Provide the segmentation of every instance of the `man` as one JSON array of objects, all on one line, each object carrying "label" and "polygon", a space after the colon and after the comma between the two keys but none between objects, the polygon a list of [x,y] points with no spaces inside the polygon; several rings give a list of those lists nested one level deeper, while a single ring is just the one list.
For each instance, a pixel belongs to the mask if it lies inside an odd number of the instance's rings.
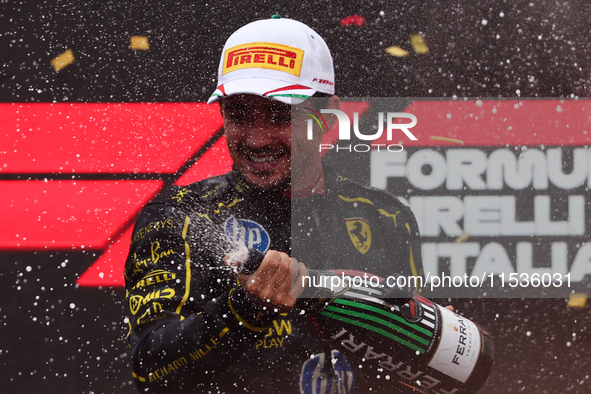
[{"label": "man", "polygon": [[[307,139],[305,106],[310,105],[310,96],[322,97],[324,108],[339,109],[339,99],[334,94],[334,73],[330,51],[321,37],[301,22],[276,17],[247,24],[233,34],[225,44],[218,74],[218,87],[208,102],[220,101],[228,148],[234,163],[232,172],[184,187],[172,187],[146,206],[137,221],[126,267],[126,283],[130,325],[129,339],[133,357],[133,376],[141,391],[164,393],[253,393],[340,393],[392,391],[392,383],[332,350],[315,328],[293,308],[302,290],[300,278],[308,274],[308,268],[321,269],[351,268],[383,276],[394,274],[416,275],[422,273],[417,227],[411,211],[386,192],[363,187],[339,177],[323,166],[319,152],[320,132]],[[229,254],[239,243],[266,253],[260,267],[250,275],[230,268]]]}]

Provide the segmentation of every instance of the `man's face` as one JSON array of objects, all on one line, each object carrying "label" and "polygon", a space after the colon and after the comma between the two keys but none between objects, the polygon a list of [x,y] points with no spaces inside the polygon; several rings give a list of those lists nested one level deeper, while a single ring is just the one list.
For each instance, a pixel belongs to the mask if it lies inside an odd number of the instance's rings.
[{"label": "man's face", "polygon": [[322,170],[319,148],[322,133],[315,133],[313,139],[307,140],[306,122],[309,117],[305,114],[304,107],[310,103],[291,106],[274,100],[254,95],[243,94],[231,96],[222,100],[221,106],[226,138],[230,154],[236,166],[250,185],[260,189],[298,190],[316,181]]},{"label": "man's face", "polygon": [[291,177],[291,106],[277,101],[253,95],[234,95],[221,101],[221,106],[226,138],[230,154],[236,166],[241,172],[249,184],[255,187],[267,189],[274,188],[285,189],[289,188]]}]

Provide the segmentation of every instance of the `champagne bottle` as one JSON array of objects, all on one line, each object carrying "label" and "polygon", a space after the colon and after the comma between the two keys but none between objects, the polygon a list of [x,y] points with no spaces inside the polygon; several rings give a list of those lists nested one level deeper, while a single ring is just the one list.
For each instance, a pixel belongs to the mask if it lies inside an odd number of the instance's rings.
[{"label": "champagne bottle", "polygon": [[[494,347],[490,334],[477,324],[417,294],[411,289],[397,287],[391,277],[387,280],[365,272],[346,270],[315,271],[310,269],[310,276],[302,278],[305,288],[296,305],[328,342],[349,358],[359,362],[364,372],[375,371],[391,379],[425,394],[475,394],[481,389],[490,373],[494,357]],[[253,273],[264,257],[259,251],[251,251],[245,267]]]}]

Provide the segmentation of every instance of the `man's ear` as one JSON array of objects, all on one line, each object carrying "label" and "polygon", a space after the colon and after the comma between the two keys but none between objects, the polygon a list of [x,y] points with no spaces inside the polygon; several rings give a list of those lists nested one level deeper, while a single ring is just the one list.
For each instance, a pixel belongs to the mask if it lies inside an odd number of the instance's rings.
[{"label": "man's ear", "polygon": [[[340,108],[340,98],[336,95],[334,95],[329,98],[326,109],[334,109],[339,110]],[[325,133],[333,127],[337,119],[336,116],[332,115],[334,116],[328,116],[327,122],[328,130],[324,131],[324,133]]]}]

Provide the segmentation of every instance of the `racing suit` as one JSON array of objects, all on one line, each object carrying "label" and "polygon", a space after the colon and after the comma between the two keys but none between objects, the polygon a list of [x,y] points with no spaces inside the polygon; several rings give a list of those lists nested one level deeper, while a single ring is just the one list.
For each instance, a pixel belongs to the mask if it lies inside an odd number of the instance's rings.
[{"label": "racing suit", "polygon": [[[368,370],[359,371],[359,363],[344,359],[330,349],[312,325],[294,309],[288,314],[280,314],[254,305],[222,259],[236,241],[252,248],[285,252],[312,269],[354,269],[385,277],[393,274],[422,275],[418,229],[413,214],[396,198],[384,191],[362,186],[342,178],[325,168],[326,193],[293,200],[280,194],[258,191],[246,184],[237,170],[183,187],[175,186],[166,190],[144,208],[135,225],[125,271],[127,306],[130,330],[128,337],[133,358],[133,376],[141,392],[168,393],[295,393],[354,392],[347,387],[355,385],[357,393],[367,392],[370,386],[376,393],[376,376]],[[336,373],[346,377],[338,386],[328,375]]]}]

